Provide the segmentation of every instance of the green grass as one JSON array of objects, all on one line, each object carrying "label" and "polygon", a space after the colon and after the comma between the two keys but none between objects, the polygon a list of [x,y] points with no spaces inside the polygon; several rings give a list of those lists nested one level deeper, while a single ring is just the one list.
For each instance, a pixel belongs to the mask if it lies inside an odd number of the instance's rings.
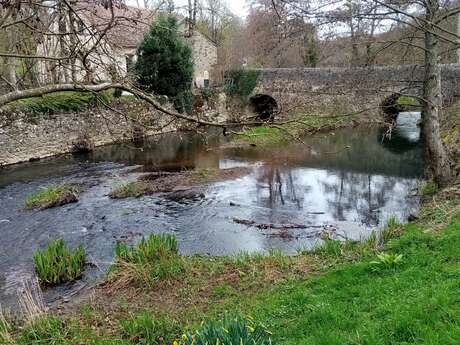
[{"label": "green grass", "polygon": [[304,135],[325,129],[345,127],[351,124],[357,119],[357,115],[354,114],[350,115],[330,117],[317,115],[308,115],[300,113],[291,117],[296,121],[280,125],[274,125],[268,124],[260,126],[248,128],[243,131],[236,134],[235,137],[238,140],[261,146],[267,146],[279,144],[288,141],[296,140],[300,141]]},{"label": "green grass", "polygon": [[123,337],[133,343],[143,345],[161,345],[165,343],[169,343],[169,340],[174,338],[180,331],[172,321],[163,317],[161,318],[156,318],[150,313],[144,312],[137,314],[132,314],[125,318],[120,323],[122,329]]},{"label": "green grass", "polygon": [[441,234],[427,234],[413,226],[407,226],[401,239],[391,241],[386,248],[389,252],[403,256],[402,260],[390,270],[374,271],[372,261],[365,260],[330,271],[320,277],[302,282],[291,282],[270,292],[255,303],[254,316],[268,323],[273,331],[276,341],[280,344],[457,344],[460,337],[460,255],[458,250],[460,243],[460,217]]},{"label": "green grass", "polygon": [[112,99],[111,92],[105,92],[97,94],[89,92],[80,92],[66,91],[64,92],[58,92],[49,94],[39,97],[24,99],[13,103],[13,106],[30,113],[37,114],[53,114],[59,112],[76,111],[80,111],[92,106],[96,106],[102,102],[109,103]]},{"label": "green grass", "polygon": [[58,186],[51,186],[43,189],[27,197],[25,201],[25,205],[27,209],[45,209],[64,205],[70,203],[77,202],[79,197],[79,193],[78,189],[74,186],[70,185],[62,185]]},{"label": "green grass", "polygon": [[82,246],[77,247],[74,251],[70,250],[65,244],[63,240],[57,240],[48,244],[48,246],[42,251],[39,250],[34,253],[33,259],[36,272],[40,282],[43,285],[56,285],[62,283],[76,280],[82,276],[86,258],[86,252]]},{"label": "green grass", "polygon": [[148,183],[139,179],[138,181],[134,181],[119,185],[114,187],[108,196],[113,199],[119,199],[131,197],[135,197],[137,198],[145,195],[150,193],[150,188]]}]

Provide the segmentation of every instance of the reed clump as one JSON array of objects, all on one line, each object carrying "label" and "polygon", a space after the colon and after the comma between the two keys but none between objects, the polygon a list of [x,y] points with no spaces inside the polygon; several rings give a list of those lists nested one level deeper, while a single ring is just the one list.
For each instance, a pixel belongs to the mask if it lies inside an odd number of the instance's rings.
[{"label": "reed clump", "polygon": [[177,241],[175,236],[167,234],[151,234],[148,238],[143,238],[139,244],[135,246],[129,246],[123,242],[118,242],[115,249],[116,259],[113,270],[117,278],[118,283],[126,284],[137,283],[143,286],[151,286],[161,280],[173,279],[183,272],[184,268],[184,259],[179,256]]},{"label": "reed clump", "polygon": [[86,253],[84,247],[80,246],[73,250],[73,251],[66,246],[63,240],[59,239],[51,242],[48,245],[43,251],[37,250],[33,257],[35,269],[41,285],[55,285],[76,280],[82,276],[86,260]]}]

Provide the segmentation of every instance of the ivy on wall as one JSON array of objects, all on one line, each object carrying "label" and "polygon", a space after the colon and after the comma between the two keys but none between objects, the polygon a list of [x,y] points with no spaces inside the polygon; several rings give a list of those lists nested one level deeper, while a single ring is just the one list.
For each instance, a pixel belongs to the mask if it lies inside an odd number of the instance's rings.
[{"label": "ivy on wall", "polygon": [[231,70],[226,73],[225,82],[225,93],[229,96],[234,97],[247,98],[253,91],[257,84],[258,78],[260,74],[260,71],[254,70],[249,70],[239,69],[237,70]]}]

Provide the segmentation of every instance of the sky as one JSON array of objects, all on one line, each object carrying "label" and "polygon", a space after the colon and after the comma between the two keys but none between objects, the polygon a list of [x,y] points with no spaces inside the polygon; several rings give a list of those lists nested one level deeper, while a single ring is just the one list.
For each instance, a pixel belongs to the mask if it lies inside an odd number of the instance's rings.
[{"label": "sky", "polygon": [[[223,2],[227,4],[228,8],[236,15],[242,18],[245,18],[248,12],[248,8],[246,4],[246,0],[223,0]],[[176,6],[178,7],[183,6],[187,4],[187,0],[175,0]],[[128,5],[134,5],[136,4],[136,0],[127,0]],[[138,1],[142,3],[142,0]]]}]

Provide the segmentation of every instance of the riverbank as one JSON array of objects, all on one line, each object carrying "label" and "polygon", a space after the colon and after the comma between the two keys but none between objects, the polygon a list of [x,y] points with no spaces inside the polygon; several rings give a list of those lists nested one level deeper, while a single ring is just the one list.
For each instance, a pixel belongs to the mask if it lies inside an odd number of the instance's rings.
[{"label": "riverbank", "polygon": [[[273,332],[273,341],[279,344],[378,344],[385,343],[456,344],[460,330],[460,314],[458,288],[460,281],[458,269],[460,238],[460,198],[442,195],[428,196],[421,217],[416,223],[403,226],[392,223],[387,228],[383,242],[375,240],[359,243],[327,241],[325,246],[310,253],[301,253],[291,258],[276,252],[266,255],[244,255],[218,258],[196,257],[182,257],[182,274],[157,281],[153,285],[146,285],[138,280],[127,279],[129,272],[113,277],[90,293],[89,297],[45,313],[26,322],[0,321],[0,331],[6,344],[145,344],[146,334],[153,335],[154,344],[171,344],[187,330],[196,329],[203,320],[221,318],[225,311],[238,312],[251,316],[268,327]],[[448,203],[439,208],[440,201],[449,199]],[[137,327],[133,335],[127,330]]]},{"label": "riverbank", "polygon": [[13,104],[0,110],[0,144],[2,148],[0,155],[0,166],[3,166],[42,159],[68,153],[91,151],[96,147],[114,143],[141,140],[145,137],[177,130],[178,124],[149,106],[128,96],[116,99],[109,93],[96,96],[87,93],[69,92],[63,92],[40,97],[27,99]]}]

